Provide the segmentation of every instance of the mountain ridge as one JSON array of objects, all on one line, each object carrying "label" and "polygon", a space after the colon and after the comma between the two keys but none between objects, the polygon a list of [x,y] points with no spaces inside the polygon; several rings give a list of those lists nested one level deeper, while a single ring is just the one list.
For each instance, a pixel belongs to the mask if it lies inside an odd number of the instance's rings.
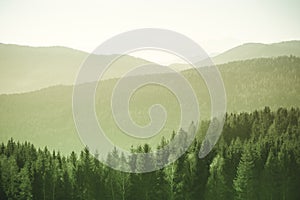
[{"label": "mountain ridge", "polygon": [[299,57],[300,55],[300,40],[292,40],[290,41],[282,41],[282,42],[266,44],[262,43],[253,43],[255,42],[246,43],[230,49],[212,58],[213,62],[216,64],[221,64],[226,63],[231,61],[235,61],[256,58],[286,56],[293,55]]},{"label": "mountain ridge", "polygon": [[[67,47],[60,46],[38,47],[25,46],[14,44],[8,44],[0,43],[0,94],[8,94],[28,92],[56,85],[73,85],[81,65],[89,55],[87,52]],[[247,43],[233,48],[212,58],[212,61],[217,65],[235,61],[266,57],[288,56],[289,55],[300,56],[300,40],[292,40],[268,44],[258,43]],[[140,58],[126,55],[115,64],[110,70],[105,79],[116,78],[120,77],[122,73],[124,73],[137,65],[153,63],[147,60]],[[193,67],[185,64],[172,64],[171,67],[180,71]],[[100,63],[111,55],[97,55]],[[205,66],[206,62],[202,62],[198,66]]]}]

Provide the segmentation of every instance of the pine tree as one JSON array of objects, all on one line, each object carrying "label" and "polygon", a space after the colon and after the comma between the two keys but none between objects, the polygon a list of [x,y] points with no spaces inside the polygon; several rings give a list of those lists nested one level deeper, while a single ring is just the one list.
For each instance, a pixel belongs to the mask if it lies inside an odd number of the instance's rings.
[{"label": "pine tree", "polygon": [[264,189],[263,198],[266,199],[280,199],[281,194],[280,196],[281,187],[280,189],[281,181],[281,174],[279,165],[279,161],[275,153],[274,154],[274,149],[271,149],[268,156],[267,161],[265,165],[264,174],[264,180],[262,186],[263,184]]},{"label": "pine tree", "polygon": [[26,164],[20,171],[18,175],[18,178],[20,182],[19,188],[19,192],[18,199],[23,200],[31,200],[32,198],[32,188],[30,179],[29,174],[29,172]]},{"label": "pine tree", "polygon": [[254,161],[252,153],[249,146],[244,147],[246,148],[242,155],[241,160],[238,167],[236,177],[234,181],[235,197],[235,199],[241,200],[244,199],[257,199],[256,192],[256,187],[257,183],[256,182]]},{"label": "pine tree", "polygon": [[188,177],[187,179],[188,181],[186,185],[186,190],[190,191],[189,198],[192,199],[204,199],[205,191],[205,189],[209,175],[209,166],[211,162],[212,157],[214,156],[214,152],[213,151],[204,158],[199,158],[198,152],[200,148],[200,142],[194,141],[193,145],[191,149],[189,152],[187,163],[188,173],[187,172]]},{"label": "pine tree", "polygon": [[123,171],[119,171],[118,174],[118,182],[120,183],[121,193],[121,199],[124,200],[125,200],[128,194],[129,186],[129,177],[131,176],[128,174],[130,173],[124,172],[129,170],[129,168],[126,157],[125,157],[124,153],[122,153],[120,159],[120,169]]},{"label": "pine tree", "polygon": [[224,158],[219,155],[217,155],[214,159],[210,166],[210,175],[207,183],[206,190],[206,198],[204,199],[226,199],[227,185],[225,181],[224,172],[224,162],[225,164]]},{"label": "pine tree", "polygon": [[173,190],[174,200],[185,199],[185,195],[186,195],[184,188],[185,190],[185,185],[187,182],[187,166],[185,161],[186,159],[187,154],[183,154],[179,159],[175,161],[175,167],[173,177],[174,185]]},{"label": "pine tree", "polygon": [[227,183],[228,189],[226,196],[227,199],[233,199],[234,197],[235,191],[233,187],[234,184],[233,181],[236,175],[238,167],[240,162],[242,151],[243,144],[239,138],[233,140],[223,154],[224,158],[224,170],[225,182]]},{"label": "pine tree", "polygon": [[1,180],[5,194],[6,195],[8,199],[18,199],[19,195],[19,189],[20,184],[19,181],[18,170],[19,170],[14,157],[12,155],[11,157],[3,159],[1,159],[2,163],[1,164]]},{"label": "pine tree", "polygon": [[6,156],[2,155],[4,154],[4,151],[5,147],[3,146],[4,147],[2,152],[2,150],[1,149],[0,160],[0,199],[7,199],[7,196],[5,192],[5,184],[3,179],[2,181],[3,166],[2,166],[5,159],[6,161]]},{"label": "pine tree", "polygon": [[[168,143],[164,137],[162,137],[161,141],[158,147],[157,146],[156,159],[156,163],[155,163],[158,170],[155,173],[156,180],[155,182],[153,199],[158,199],[156,200],[163,199],[170,199],[170,186],[167,180],[166,171],[164,168],[162,168],[164,165],[168,163],[169,152],[167,146]],[[162,148],[164,148],[163,152],[162,149]]]},{"label": "pine tree", "polygon": [[120,168],[120,157],[118,152],[116,148],[114,148],[112,152],[108,154],[107,158],[107,162],[109,166],[109,167],[106,168],[106,175],[107,173],[106,179],[106,183],[107,193],[106,198],[114,200],[117,199],[121,199],[122,197],[122,191],[121,193],[122,187],[121,183],[123,182],[119,181],[119,171],[118,171],[114,169],[118,169],[119,166]]}]

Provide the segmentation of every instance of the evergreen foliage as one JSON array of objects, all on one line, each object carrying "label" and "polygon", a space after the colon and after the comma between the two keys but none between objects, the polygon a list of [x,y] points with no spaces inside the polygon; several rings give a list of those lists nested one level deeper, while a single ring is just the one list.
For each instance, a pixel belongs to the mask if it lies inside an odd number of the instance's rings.
[{"label": "evergreen foliage", "polygon": [[[300,186],[300,110],[296,108],[287,109],[281,108],[274,112],[267,108],[263,110],[251,113],[227,114],[224,129],[221,137],[211,153],[203,159],[198,159],[198,153],[202,142],[201,140],[203,133],[199,132],[197,137],[187,151],[175,162],[160,170],[148,173],[126,173],[114,170],[104,165],[85,148],[78,157],[74,152],[67,156],[62,155],[58,152],[50,152],[47,148],[37,149],[27,142],[21,144],[11,139],[5,144],[0,144],[0,200],[10,200],[19,199],[25,200],[34,199],[40,200],[67,199],[90,200],[104,199],[123,200],[128,199],[132,200],[137,199],[169,199],[173,200],[184,199],[300,199],[300,194],[298,190]],[[134,169],[138,172],[144,169],[147,165],[161,165],[163,161],[172,155],[172,148],[165,155],[153,154],[158,158],[142,155],[134,155],[128,158],[115,149],[108,155],[107,160],[111,165]],[[156,149],[146,144],[132,149],[133,152],[150,152]],[[163,137],[158,149],[167,145],[169,141]],[[179,133],[183,137],[188,134],[183,129]]]}]

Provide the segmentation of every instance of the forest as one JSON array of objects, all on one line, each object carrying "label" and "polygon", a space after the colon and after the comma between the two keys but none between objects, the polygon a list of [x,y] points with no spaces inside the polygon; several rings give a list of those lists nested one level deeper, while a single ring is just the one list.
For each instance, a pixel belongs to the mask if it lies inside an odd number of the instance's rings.
[{"label": "forest", "polygon": [[[206,158],[200,159],[198,155],[205,131],[210,121],[203,121],[196,138],[188,150],[180,158],[163,169],[148,173],[126,173],[114,170],[104,165],[85,148],[78,156],[75,152],[64,156],[60,152],[37,148],[28,142],[21,143],[10,139],[6,144],[2,143],[0,147],[0,200],[17,199],[24,200],[33,199],[37,200],[70,199],[86,200],[107,199],[119,200],[118,199],[142,200],[169,199],[173,200],[196,199],[300,199],[300,125],[300,108],[280,108],[275,111],[267,107],[263,109],[249,113],[245,112],[237,114],[227,114],[221,138]],[[168,159],[172,154],[173,149],[169,149],[168,155],[156,155],[156,158],[139,156],[125,157],[116,150],[107,155],[107,161],[114,166],[121,166],[125,168],[130,168],[137,172],[146,165],[160,165],[161,159]],[[132,152],[149,152],[168,144],[172,137],[168,139],[162,138],[160,145],[156,147],[151,147],[147,144],[131,148]],[[187,135],[188,131],[180,130],[177,134]]]},{"label": "forest", "polygon": [[[0,94],[0,142],[7,142],[11,137],[17,141],[28,141],[41,148],[45,146],[52,150],[60,150],[62,154],[67,155],[73,151],[78,154],[85,146],[81,143],[77,133],[73,118],[72,101],[73,86],[55,86],[26,93],[14,94]],[[269,106],[272,110],[276,110],[281,107],[289,108],[292,107],[300,107],[300,58],[293,56],[285,56],[273,58],[262,58],[232,62],[218,66],[223,79],[226,92],[227,102],[227,113],[249,112]],[[153,149],[159,144],[161,134],[170,139],[173,130],[177,130],[180,122],[180,106],[176,98],[169,89],[150,84],[145,87],[142,87],[134,93],[130,101],[129,109],[135,123],[142,125],[148,125],[149,121],[148,109],[155,104],[159,104],[163,106],[169,114],[165,126],[160,134],[147,142]],[[129,145],[125,147],[129,149],[131,145],[135,146],[144,144],[129,137],[118,128],[112,115],[111,102],[113,91],[118,79],[112,79],[99,82],[95,98],[95,106],[98,120],[108,137],[118,146],[122,146],[124,142]],[[210,96],[208,90],[204,81],[195,70],[188,70],[181,72],[189,81],[199,100],[199,108],[201,112],[201,120],[209,119],[211,106]],[[162,74],[160,79],[173,78],[166,74]],[[137,76],[135,80],[144,79],[144,76]],[[175,75],[173,81],[177,84]]]}]

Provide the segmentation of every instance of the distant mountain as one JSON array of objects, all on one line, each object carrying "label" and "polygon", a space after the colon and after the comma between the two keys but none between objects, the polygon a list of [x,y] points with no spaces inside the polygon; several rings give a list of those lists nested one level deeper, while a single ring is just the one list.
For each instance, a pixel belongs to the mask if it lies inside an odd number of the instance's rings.
[{"label": "distant mountain", "polygon": [[[11,93],[26,92],[35,90],[55,85],[72,85],[76,77],[80,67],[89,54],[85,52],[63,47],[35,47],[23,46],[8,44],[0,44],[0,93]],[[129,56],[123,56],[111,65],[110,71],[105,76],[106,79],[116,77],[120,77],[122,73],[135,66],[141,64],[150,63],[147,61],[142,59]],[[100,65],[112,55],[96,55],[97,58]]]},{"label": "distant mountain", "polygon": [[[300,41],[287,41],[283,42],[270,44],[254,43],[247,43],[233,48],[229,50],[222,53],[216,55],[210,54],[210,60],[208,59],[202,60],[195,64],[198,66],[206,66],[211,65],[211,60],[216,65],[220,64],[224,64],[229,62],[236,61],[246,60],[256,58],[266,58],[282,56],[288,56],[292,55],[295,56],[300,57]],[[185,63],[175,63],[170,65],[170,67],[177,69],[185,70],[193,67]]]},{"label": "distant mountain", "polygon": [[[0,93],[16,93],[32,91],[55,85],[73,85],[80,67],[89,54],[85,52],[65,47],[33,47],[8,44],[0,44]],[[271,44],[264,44],[252,43],[241,45],[216,56],[212,58],[213,61],[216,65],[233,61],[250,59],[254,58],[273,57],[288,55],[300,56],[300,41],[288,41]],[[117,78],[124,73],[136,66],[152,62],[127,55],[122,57],[112,64],[109,70],[105,75],[104,79]],[[192,67],[185,64],[172,64],[171,67],[179,71],[185,70]],[[113,55],[96,55],[99,66]],[[206,66],[208,62],[203,60],[199,65]]]},{"label": "distant mountain", "polygon": [[229,62],[233,61],[250,59],[257,58],[262,58],[273,57],[294,55],[299,57],[300,55],[300,41],[287,41],[283,42],[270,44],[252,43],[247,43],[240,46],[238,46],[218,55],[212,58],[213,62],[216,64],[220,64]]}]

